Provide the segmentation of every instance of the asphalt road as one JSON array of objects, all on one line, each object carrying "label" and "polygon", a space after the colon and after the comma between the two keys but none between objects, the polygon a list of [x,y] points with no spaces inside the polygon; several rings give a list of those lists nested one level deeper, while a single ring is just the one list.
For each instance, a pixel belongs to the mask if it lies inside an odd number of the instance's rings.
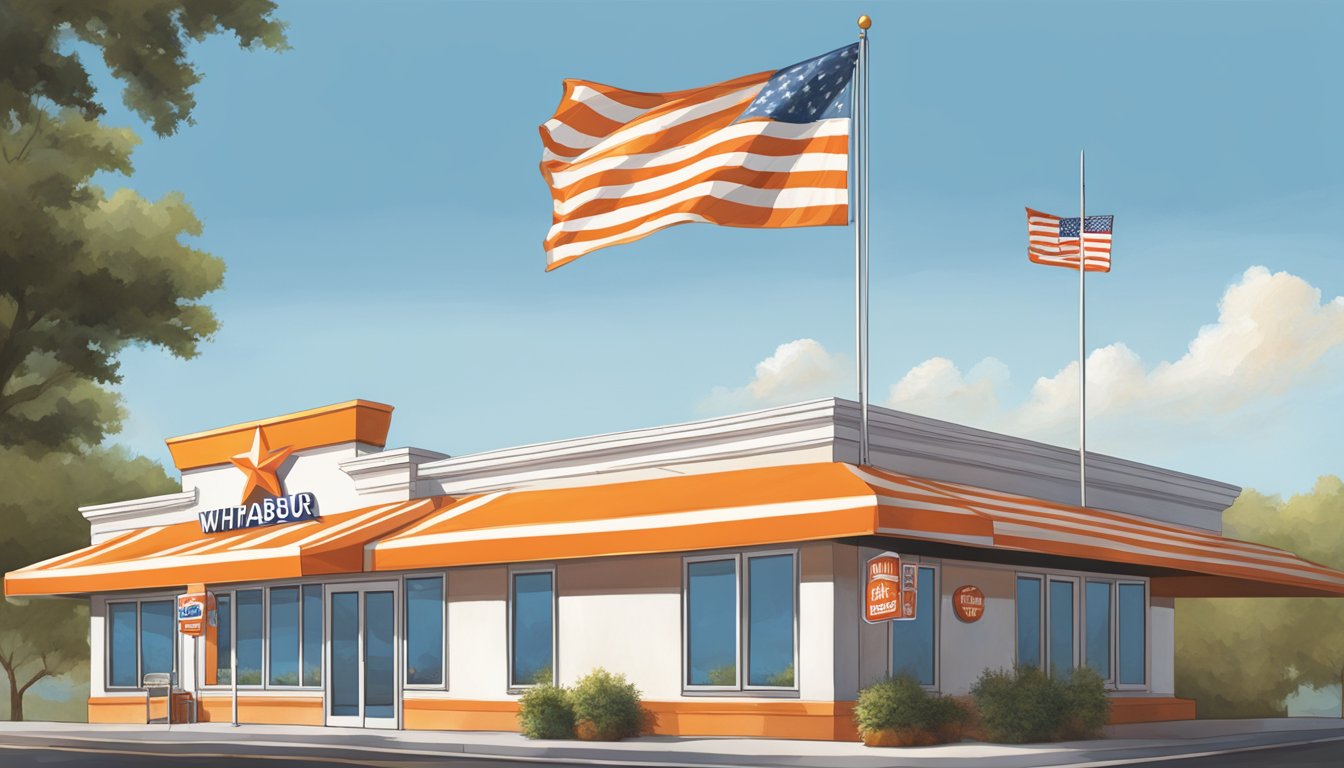
[{"label": "asphalt road", "polygon": [[[434,765],[449,768],[537,768],[541,766],[575,766],[573,761],[551,762],[534,759],[516,761],[505,758],[480,758],[447,754],[439,756],[380,755],[375,752],[346,751],[341,757],[331,756],[332,750],[299,746],[259,754],[246,743],[203,746],[195,745],[189,751],[170,744],[123,745],[90,743],[28,746],[11,739],[0,743],[0,766],[7,768],[43,768],[73,766],[89,766],[93,768],[230,768],[235,765],[262,768],[427,768]],[[1230,754],[1125,763],[1108,763],[1108,768],[1328,768],[1344,768],[1344,742],[1336,741],[1322,744],[1260,749]],[[988,768],[994,765],[993,761],[981,759],[963,763]],[[948,768],[963,761],[947,760]],[[603,767],[617,765],[608,761]]]}]

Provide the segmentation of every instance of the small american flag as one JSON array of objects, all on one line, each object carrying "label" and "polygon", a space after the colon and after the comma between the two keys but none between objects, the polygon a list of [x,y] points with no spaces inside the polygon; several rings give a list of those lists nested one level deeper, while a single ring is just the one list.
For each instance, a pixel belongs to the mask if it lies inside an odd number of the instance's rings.
[{"label": "small american flag", "polygon": [[[1029,259],[1034,263],[1077,269],[1079,261],[1079,217],[1062,218],[1027,207],[1027,215],[1029,242]],[[1086,271],[1109,272],[1112,240],[1113,216],[1086,216],[1085,231],[1087,250]]]},{"label": "small american flag", "polygon": [[539,128],[544,149],[540,168],[553,196],[553,224],[544,242],[548,271],[599,248],[637,240],[666,227],[695,221],[739,227],[845,226],[848,222],[848,155],[851,102],[850,85],[859,49],[856,43],[776,71],[763,72],[696,89],[664,93],[632,92],[584,80],[565,80],[562,100],[554,116]]}]

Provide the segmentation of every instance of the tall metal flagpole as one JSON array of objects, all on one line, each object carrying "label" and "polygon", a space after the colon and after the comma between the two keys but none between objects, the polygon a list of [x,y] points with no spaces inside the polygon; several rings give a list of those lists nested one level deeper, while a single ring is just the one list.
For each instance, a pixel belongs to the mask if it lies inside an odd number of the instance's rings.
[{"label": "tall metal flagpole", "polygon": [[1079,360],[1080,364],[1079,381],[1080,414],[1079,419],[1080,446],[1079,450],[1080,506],[1086,506],[1086,396],[1085,307],[1085,282],[1086,260],[1085,225],[1085,152],[1080,149],[1080,178],[1079,261]]},{"label": "tall metal flagpole", "polygon": [[869,464],[868,381],[868,173],[867,121],[868,103],[867,82],[868,30],[871,26],[871,18],[863,14],[857,22],[860,29],[858,56],[852,94],[854,99],[852,124],[856,133],[854,170],[855,208],[856,330],[857,383],[860,411],[859,444],[859,465]]}]

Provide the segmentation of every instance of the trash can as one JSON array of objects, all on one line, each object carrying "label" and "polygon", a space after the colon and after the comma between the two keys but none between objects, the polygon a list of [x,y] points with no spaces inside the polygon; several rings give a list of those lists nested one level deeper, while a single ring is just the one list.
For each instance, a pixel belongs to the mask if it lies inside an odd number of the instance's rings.
[{"label": "trash can", "polygon": [[146,724],[164,723],[169,724],[173,723],[172,712],[172,700],[174,677],[172,673],[147,673],[143,678],[142,683],[145,693]]}]

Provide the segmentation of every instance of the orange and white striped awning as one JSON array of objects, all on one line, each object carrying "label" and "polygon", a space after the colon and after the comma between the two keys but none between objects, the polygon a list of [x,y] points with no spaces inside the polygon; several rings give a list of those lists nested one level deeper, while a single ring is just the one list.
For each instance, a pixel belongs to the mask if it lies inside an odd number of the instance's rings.
[{"label": "orange and white striped awning", "polygon": [[365,570],[382,571],[700,550],[870,536],[886,536],[981,548],[1003,549],[1151,568],[1154,595],[1344,595],[1344,573],[1302,559],[1289,552],[1132,515],[1095,510],[838,463],[818,463],[558,489],[504,491],[466,498],[366,547]]},{"label": "orange and white striped awning", "polygon": [[4,584],[6,596],[76,594],[293,578],[308,575],[360,572],[364,545],[373,539],[429,515],[451,502],[443,496],[374,506],[353,511],[322,516],[315,520],[205,535],[196,521],[153,526],[116,536],[91,546],[23,568],[5,575]]}]

